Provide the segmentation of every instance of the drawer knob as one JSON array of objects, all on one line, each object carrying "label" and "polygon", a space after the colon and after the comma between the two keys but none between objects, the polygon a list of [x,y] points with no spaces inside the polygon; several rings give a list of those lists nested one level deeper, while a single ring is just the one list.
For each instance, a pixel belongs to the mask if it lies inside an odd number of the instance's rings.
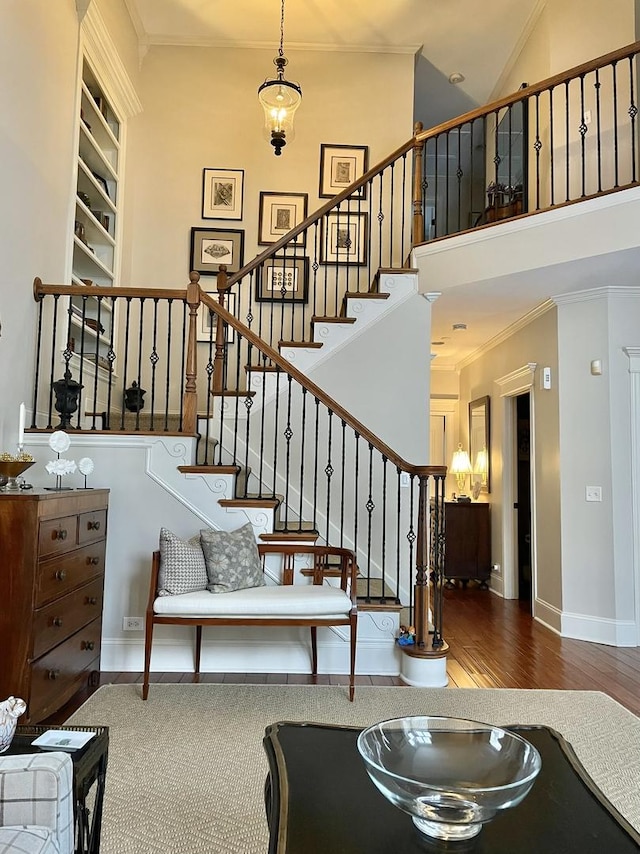
[{"label": "drawer knob", "polygon": [[97,603],[97,597],[88,597],[87,600],[87,604],[92,605],[98,604]]},{"label": "drawer knob", "polygon": [[59,669],[55,669],[53,670],[49,670],[47,674],[49,680],[53,680],[57,679],[60,674],[60,670]]},{"label": "drawer knob", "polygon": [[83,648],[87,650],[94,650],[95,646],[95,642],[91,641],[87,641],[83,642]]},{"label": "drawer knob", "polygon": [[95,520],[97,521],[89,521],[87,525],[89,531],[90,530],[94,530],[96,531],[100,529],[100,521]]},{"label": "drawer knob", "polygon": [[61,627],[63,625],[63,621],[61,617],[54,617],[52,621],[53,625],[57,627]]},{"label": "drawer knob", "polygon": [[99,563],[99,558],[97,557],[88,557],[86,563],[87,561],[87,565],[94,566],[98,565]]},{"label": "drawer knob", "polygon": [[59,529],[54,531],[53,534],[53,540],[57,539],[63,541],[67,538],[67,531],[68,530],[59,528]]},{"label": "drawer knob", "polygon": [[62,569],[58,570],[57,570],[55,574],[55,578],[60,581],[64,581],[66,578],[66,574],[67,576],[66,570]]}]

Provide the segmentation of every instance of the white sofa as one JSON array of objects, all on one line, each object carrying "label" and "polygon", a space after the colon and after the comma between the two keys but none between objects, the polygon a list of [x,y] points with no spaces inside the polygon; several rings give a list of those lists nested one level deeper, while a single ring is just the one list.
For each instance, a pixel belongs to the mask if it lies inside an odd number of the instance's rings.
[{"label": "white sofa", "polygon": [[73,768],[70,755],[60,752],[0,756],[0,854],[71,854],[74,850],[73,784]]}]

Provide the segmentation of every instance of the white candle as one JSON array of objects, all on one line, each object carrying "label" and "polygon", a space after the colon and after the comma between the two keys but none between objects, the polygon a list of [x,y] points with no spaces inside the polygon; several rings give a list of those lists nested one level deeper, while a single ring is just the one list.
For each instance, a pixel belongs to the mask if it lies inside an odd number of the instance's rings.
[{"label": "white candle", "polygon": [[25,417],[26,417],[25,404],[21,402],[19,413],[19,424],[18,445],[21,450],[24,443]]}]

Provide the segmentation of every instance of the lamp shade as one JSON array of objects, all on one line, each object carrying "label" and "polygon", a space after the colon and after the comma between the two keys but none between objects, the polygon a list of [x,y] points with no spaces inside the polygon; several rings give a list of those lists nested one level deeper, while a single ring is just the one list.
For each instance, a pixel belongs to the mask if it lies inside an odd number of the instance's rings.
[{"label": "lamp shade", "polygon": [[463,491],[466,478],[472,471],[471,462],[467,451],[463,450],[462,446],[459,442],[458,449],[454,452],[450,469],[450,473],[455,475],[457,482],[459,491]]},{"label": "lamp shade", "polygon": [[278,70],[278,77],[271,79],[267,79],[258,89],[258,97],[264,112],[264,131],[266,137],[274,147],[276,155],[280,155],[282,149],[287,142],[291,142],[295,138],[294,121],[295,113],[302,100],[302,91],[298,84],[284,79],[283,73],[286,60],[283,56],[275,60]]}]

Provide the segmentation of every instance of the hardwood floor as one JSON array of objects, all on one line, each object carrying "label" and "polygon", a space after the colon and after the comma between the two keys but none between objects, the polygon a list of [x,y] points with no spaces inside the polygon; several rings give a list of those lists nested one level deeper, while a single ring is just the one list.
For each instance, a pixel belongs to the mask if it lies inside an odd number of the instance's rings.
[{"label": "hardwood floor", "polygon": [[[451,648],[446,661],[450,687],[469,688],[573,689],[603,691],[635,714],[640,715],[640,648],[617,648],[561,638],[545,627],[533,621],[524,607],[516,600],[504,600],[470,584],[466,589],[460,588],[445,591],[444,635]],[[315,679],[307,674],[235,674],[207,673],[201,675],[200,682],[215,682],[265,684],[311,684]],[[87,688],[46,722],[60,725],[95,689]],[[140,682],[143,674],[126,672],[102,672],[99,684]],[[358,675],[356,685],[404,685],[398,677]],[[153,673],[152,682],[191,682],[192,673]],[[319,684],[347,684],[347,677],[340,675],[319,675],[315,681]]]}]

